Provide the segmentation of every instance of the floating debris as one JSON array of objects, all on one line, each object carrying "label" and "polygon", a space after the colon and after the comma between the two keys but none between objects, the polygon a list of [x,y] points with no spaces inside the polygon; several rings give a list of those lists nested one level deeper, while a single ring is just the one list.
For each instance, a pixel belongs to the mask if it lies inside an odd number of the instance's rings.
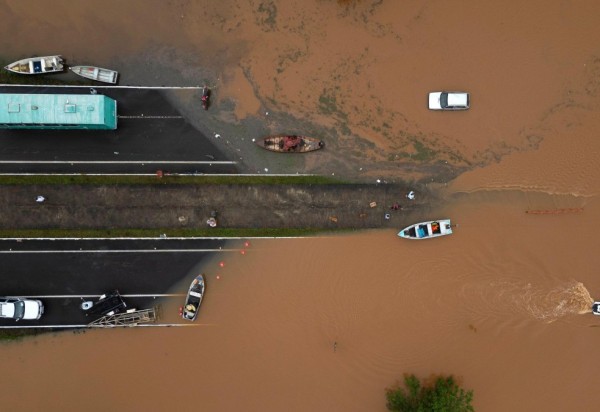
[{"label": "floating debris", "polygon": [[537,210],[526,210],[525,213],[530,214],[557,214],[576,213],[583,212],[584,208],[561,208],[559,209]]}]

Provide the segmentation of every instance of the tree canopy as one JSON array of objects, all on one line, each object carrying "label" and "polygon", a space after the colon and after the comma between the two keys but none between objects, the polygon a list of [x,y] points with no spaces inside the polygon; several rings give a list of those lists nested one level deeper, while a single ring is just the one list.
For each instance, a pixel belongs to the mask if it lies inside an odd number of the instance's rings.
[{"label": "tree canopy", "polygon": [[473,412],[474,410],[471,404],[473,396],[473,390],[466,391],[460,387],[452,376],[445,377],[441,376],[436,377],[431,384],[423,385],[415,375],[411,374],[404,377],[405,389],[399,386],[386,389],[387,407],[390,411],[397,412]]}]

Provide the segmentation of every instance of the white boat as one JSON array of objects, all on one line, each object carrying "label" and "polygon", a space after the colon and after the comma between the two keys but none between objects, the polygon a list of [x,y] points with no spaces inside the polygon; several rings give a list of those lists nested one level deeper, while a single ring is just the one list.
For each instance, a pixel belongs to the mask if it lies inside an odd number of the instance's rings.
[{"label": "white boat", "polygon": [[34,57],[20,60],[12,63],[5,67],[5,69],[15,73],[24,74],[41,74],[61,72],[64,71],[64,62],[61,56],[56,56]]},{"label": "white boat", "polygon": [[118,72],[112,70],[91,66],[74,66],[69,69],[74,73],[85,78],[101,82],[116,84],[118,77]]},{"label": "white boat", "polygon": [[598,302],[594,302],[592,306],[592,313],[595,315],[600,315],[600,302],[596,301]]},{"label": "white boat", "polygon": [[205,289],[205,282],[202,273],[193,280],[190,286],[186,299],[185,304],[182,310],[181,314],[184,319],[192,321],[196,319],[203,297]]},{"label": "white boat", "polygon": [[397,235],[403,238],[419,240],[437,237],[452,234],[452,227],[450,219],[442,219],[444,220],[439,220],[423,222],[411,225],[401,230]]}]

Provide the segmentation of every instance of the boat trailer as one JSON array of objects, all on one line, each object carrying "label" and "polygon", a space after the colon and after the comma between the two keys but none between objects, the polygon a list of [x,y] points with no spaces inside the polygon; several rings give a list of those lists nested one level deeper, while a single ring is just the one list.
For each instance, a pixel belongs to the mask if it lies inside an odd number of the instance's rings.
[{"label": "boat trailer", "polygon": [[159,307],[152,307],[154,308],[140,310],[134,309],[130,309],[125,312],[110,315],[106,315],[88,324],[87,327],[100,328],[122,327],[124,326],[133,327],[143,324],[154,323],[158,318]]}]

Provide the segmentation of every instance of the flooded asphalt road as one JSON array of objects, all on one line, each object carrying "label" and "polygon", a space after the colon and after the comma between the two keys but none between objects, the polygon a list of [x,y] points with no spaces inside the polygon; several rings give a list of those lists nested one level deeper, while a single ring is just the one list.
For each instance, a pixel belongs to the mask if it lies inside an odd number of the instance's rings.
[{"label": "flooded asphalt road", "polygon": [[[195,128],[167,101],[162,91],[153,89],[131,89],[99,87],[95,91],[117,100],[118,125],[115,131],[91,130],[0,130],[0,173],[65,173],[108,174],[112,173],[131,174],[153,174],[160,170],[168,173],[229,174],[237,172],[235,161],[230,161],[212,142],[209,138]],[[0,93],[90,94],[90,87],[5,87],[0,87]],[[198,112],[202,110],[198,103]]]},{"label": "flooded asphalt road", "polygon": [[148,309],[169,301],[171,305],[182,305],[188,290],[172,290],[174,285],[180,283],[184,285],[197,274],[196,267],[200,264],[222,259],[238,251],[239,245],[234,241],[226,241],[222,239],[198,239],[194,240],[162,239],[128,240],[124,239],[80,240],[27,240],[7,239],[0,241],[0,254],[3,264],[0,268],[0,282],[3,286],[3,296],[29,297],[42,300],[46,311],[39,321],[15,321],[8,319],[0,319],[0,327],[14,326],[25,327],[61,325],[84,325],[94,320],[79,308],[83,300],[97,301],[99,296],[116,289],[123,296],[128,308]]}]

